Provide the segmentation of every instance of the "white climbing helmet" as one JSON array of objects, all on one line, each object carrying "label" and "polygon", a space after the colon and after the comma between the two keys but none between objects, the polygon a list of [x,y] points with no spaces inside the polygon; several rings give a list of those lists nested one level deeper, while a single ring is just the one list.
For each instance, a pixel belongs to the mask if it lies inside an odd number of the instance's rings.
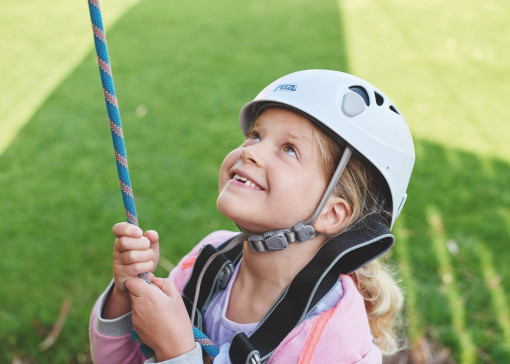
[{"label": "white climbing helmet", "polygon": [[405,120],[389,98],[371,84],[357,77],[342,72],[327,70],[304,70],[284,76],[271,83],[256,96],[254,100],[244,106],[240,114],[240,124],[244,134],[248,135],[260,107],[268,103],[284,104],[305,113],[323,124],[351,146],[373,164],[381,174],[386,182],[391,195],[391,204],[392,218],[390,229],[399,214],[407,197],[406,192],[415,160],[414,146],[411,134]]}]

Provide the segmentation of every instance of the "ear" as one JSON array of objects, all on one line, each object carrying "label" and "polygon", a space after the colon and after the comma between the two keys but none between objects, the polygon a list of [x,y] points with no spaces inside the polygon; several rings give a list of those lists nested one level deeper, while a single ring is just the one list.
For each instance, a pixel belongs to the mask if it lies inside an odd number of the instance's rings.
[{"label": "ear", "polygon": [[316,221],[314,227],[316,231],[324,234],[331,235],[337,234],[344,226],[352,214],[352,207],[345,199],[335,196],[331,196]]}]

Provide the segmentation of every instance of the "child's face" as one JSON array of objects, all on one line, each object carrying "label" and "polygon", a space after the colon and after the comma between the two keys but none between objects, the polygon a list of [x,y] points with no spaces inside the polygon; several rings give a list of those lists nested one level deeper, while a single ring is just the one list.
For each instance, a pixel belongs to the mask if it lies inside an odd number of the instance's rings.
[{"label": "child's face", "polygon": [[289,228],[298,222],[307,220],[313,213],[319,202],[326,187],[319,161],[318,153],[314,143],[313,124],[301,115],[286,109],[271,108],[263,112],[256,121],[250,135],[242,145],[227,155],[220,169],[219,182],[219,196],[217,202],[218,210],[242,227],[253,232],[259,233],[278,228]]}]

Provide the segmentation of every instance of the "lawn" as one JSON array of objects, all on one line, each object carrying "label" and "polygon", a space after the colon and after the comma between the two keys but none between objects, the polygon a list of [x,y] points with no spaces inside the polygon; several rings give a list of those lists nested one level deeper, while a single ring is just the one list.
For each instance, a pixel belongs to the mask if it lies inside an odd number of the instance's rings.
[{"label": "lawn", "polygon": [[[104,1],[103,12],[108,25],[107,34],[140,226],[159,230],[163,257],[174,263],[210,230],[235,227],[216,211],[217,172],[224,155],[243,139],[236,122],[239,108],[275,77],[303,68],[329,68],[352,72],[371,81],[391,96],[408,121],[415,138],[417,161],[406,206],[394,229],[398,241],[388,259],[396,263],[406,294],[405,320],[410,352],[415,364],[427,345],[437,354],[459,363],[498,363],[510,361],[509,244],[510,234],[510,152],[506,143],[510,133],[503,98],[509,94],[509,25],[505,18],[510,6],[503,2],[454,0],[446,7],[436,0],[421,4],[399,0],[367,1],[300,0],[241,2],[173,1],[153,0],[149,1]],[[22,4],[8,3],[0,5],[3,54],[13,56],[0,58],[0,240],[3,246],[0,267],[5,282],[0,286],[0,362],[88,363],[88,319],[91,307],[111,277],[111,226],[124,218],[105,107],[92,42],[87,5],[53,0],[51,9],[29,0]],[[40,346],[50,332],[64,303],[71,304],[68,316],[55,343],[44,351]],[[166,275],[165,267],[158,267],[157,274]]]}]

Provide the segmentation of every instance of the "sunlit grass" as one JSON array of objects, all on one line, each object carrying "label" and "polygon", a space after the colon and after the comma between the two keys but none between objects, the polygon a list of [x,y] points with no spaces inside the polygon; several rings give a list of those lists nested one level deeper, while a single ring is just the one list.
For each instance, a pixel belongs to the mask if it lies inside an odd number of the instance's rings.
[{"label": "sunlit grass", "polygon": [[[3,35],[0,41],[0,48],[2,55],[0,59],[0,141],[0,155],[9,145],[18,133],[44,102],[48,96],[73,70],[91,48],[93,44],[87,1],[52,0],[41,2],[33,1],[1,2],[0,7],[0,30]],[[104,2],[104,24],[107,29],[118,17],[139,0],[110,0]]]},{"label": "sunlit grass", "polygon": [[510,149],[505,146],[509,133],[504,131],[509,115],[502,95],[510,95],[510,72],[508,68],[510,57],[507,46],[510,41],[510,24],[507,19],[508,3],[491,0],[473,1],[453,0],[446,3],[439,0],[432,0],[418,3],[402,0],[371,1],[367,0],[354,1],[338,0],[342,6],[347,36],[348,60],[351,71],[372,81],[390,96],[407,119],[415,137],[486,156],[501,158],[510,163]]}]

